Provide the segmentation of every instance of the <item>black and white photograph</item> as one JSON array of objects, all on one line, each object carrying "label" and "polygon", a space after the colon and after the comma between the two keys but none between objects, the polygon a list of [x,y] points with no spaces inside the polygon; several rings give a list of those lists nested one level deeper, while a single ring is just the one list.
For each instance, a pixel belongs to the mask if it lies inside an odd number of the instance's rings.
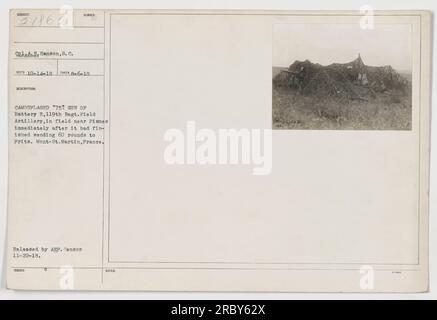
[{"label": "black and white photograph", "polygon": [[406,24],[376,25],[371,29],[364,29],[357,24],[278,24],[274,26],[273,36],[272,105],[272,128],[281,130],[296,129],[323,130],[412,130],[412,71],[411,26]]},{"label": "black and white photograph", "polygon": [[0,300],[138,300],[153,301],[141,309],[146,318],[161,319],[259,318],[278,319],[294,311],[287,300],[431,300],[437,298],[437,215],[436,166],[437,117],[431,117],[437,94],[436,63],[435,0],[415,0],[414,4],[391,0],[365,1],[351,0],[223,1],[207,2],[180,0],[163,5],[160,1],[134,1],[60,0],[28,1],[1,0],[0,5],[0,73],[4,77],[0,84],[0,155]]}]

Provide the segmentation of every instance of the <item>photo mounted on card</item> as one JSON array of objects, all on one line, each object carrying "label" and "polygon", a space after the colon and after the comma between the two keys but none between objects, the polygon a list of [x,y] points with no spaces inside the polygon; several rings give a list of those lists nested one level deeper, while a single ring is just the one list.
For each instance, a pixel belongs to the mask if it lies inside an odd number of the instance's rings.
[{"label": "photo mounted on card", "polygon": [[355,11],[91,10],[66,7],[51,10],[17,9],[10,11],[9,94],[9,200],[7,285],[10,289],[50,290],[248,291],[291,292],[423,292],[428,290],[428,224],[431,14],[425,11],[374,11],[369,7]]}]

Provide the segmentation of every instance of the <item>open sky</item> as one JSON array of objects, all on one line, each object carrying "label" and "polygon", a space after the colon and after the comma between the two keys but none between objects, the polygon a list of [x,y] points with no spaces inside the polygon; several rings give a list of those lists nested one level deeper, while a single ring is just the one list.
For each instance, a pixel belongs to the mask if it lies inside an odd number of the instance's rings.
[{"label": "open sky", "polygon": [[360,54],[365,64],[375,66],[390,65],[397,70],[408,71],[412,70],[412,51],[411,24],[376,24],[374,30],[361,29],[358,24],[278,24],[274,26],[273,43],[273,66],[287,67],[296,60],[309,60],[314,63],[319,63],[325,66],[334,62],[343,63],[352,61]]}]

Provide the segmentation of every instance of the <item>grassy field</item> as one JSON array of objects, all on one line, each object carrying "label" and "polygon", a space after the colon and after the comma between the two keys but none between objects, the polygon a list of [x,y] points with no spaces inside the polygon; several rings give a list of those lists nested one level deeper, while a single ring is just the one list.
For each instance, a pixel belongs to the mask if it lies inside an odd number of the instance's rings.
[{"label": "grassy field", "polygon": [[315,97],[303,96],[299,92],[284,88],[277,88],[273,85],[272,94],[273,103],[272,118],[272,129],[303,129],[320,130],[324,129],[339,130],[411,130],[411,96],[403,96],[395,92],[387,93],[381,93],[367,101],[361,100],[350,100],[345,98],[321,97]]}]

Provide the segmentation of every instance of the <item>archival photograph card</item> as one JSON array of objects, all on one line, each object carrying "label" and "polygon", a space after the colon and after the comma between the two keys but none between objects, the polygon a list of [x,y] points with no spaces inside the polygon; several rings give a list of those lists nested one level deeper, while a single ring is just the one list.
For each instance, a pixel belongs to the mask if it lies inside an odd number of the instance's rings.
[{"label": "archival photograph card", "polygon": [[428,288],[428,202],[431,44],[430,40],[431,14],[424,11],[291,11],[81,10],[67,8],[50,10],[20,9],[10,11],[9,94],[9,174],[7,288],[19,290],[107,290],[273,292],[426,292]]}]

